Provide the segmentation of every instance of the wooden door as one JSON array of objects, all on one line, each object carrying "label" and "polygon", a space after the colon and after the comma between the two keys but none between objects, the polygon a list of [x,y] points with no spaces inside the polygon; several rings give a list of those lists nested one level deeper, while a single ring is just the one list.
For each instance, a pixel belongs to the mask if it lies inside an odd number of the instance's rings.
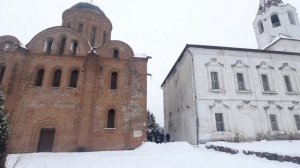
[{"label": "wooden door", "polygon": [[48,129],[41,129],[39,141],[38,148],[37,152],[52,152],[52,150],[54,142],[55,133],[55,129],[51,128],[46,128]]}]

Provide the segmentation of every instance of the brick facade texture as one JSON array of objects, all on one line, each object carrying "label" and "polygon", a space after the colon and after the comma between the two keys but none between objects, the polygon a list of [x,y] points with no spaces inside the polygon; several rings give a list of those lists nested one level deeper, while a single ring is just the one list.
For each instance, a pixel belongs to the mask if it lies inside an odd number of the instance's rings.
[{"label": "brick facade texture", "polygon": [[[134,57],[132,49],[125,43],[121,41],[110,40],[112,26],[108,18],[103,14],[88,8],[70,8],[63,13],[63,25],[47,29],[38,34],[27,44],[26,48],[19,46],[19,42],[14,36],[0,36],[0,66],[5,66],[5,71],[3,76],[2,83],[6,96],[6,109],[9,114],[9,119],[11,132],[8,143],[9,153],[18,153],[37,152],[41,129],[48,128],[55,128],[54,142],[52,152],[69,152],[81,150],[91,151],[106,150],[122,150],[136,148],[146,141],[147,87],[147,58]],[[107,128],[108,110],[115,109],[115,128]],[[54,72],[58,69],[62,70],[60,87],[52,87]],[[72,70],[78,70],[79,74],[76,88],[69,87],[70,79]],[[91,47],[88,42],[92,27],[96,28],[96,41],[93,47],[96,52],[91,52]],[[38,69],[44,69],[44,74],[42,86],[34,86],[37,75]],[[110,89],[112,72],[118,72],[117,89]],[[51,53],[45,53],[44,47],[46,42],[49,38],[53,39]],[[58,54],[58,50],[62,36],[66,38],[64,54]],[[78,43],[76,55],[71,54],[71,44],[75,39]],[[77,28],[79,24],[83,24],[83,31],[79,32]],[[113,58],[114,50],[118,50],[118,58]],[[10,45],[9,49],[5,48],[6,43]]]}]

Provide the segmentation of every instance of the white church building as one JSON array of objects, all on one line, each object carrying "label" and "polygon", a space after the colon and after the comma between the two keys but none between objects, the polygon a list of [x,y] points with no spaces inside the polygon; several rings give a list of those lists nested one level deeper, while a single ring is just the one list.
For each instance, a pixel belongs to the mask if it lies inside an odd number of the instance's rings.
[{"label": "white church building", "polygon": [[273,140],[282,139],[300,139],[300,25],[296,11],[294,7],[279,0],[261,0],[259,10],[253,24],[257,39],[259,49],[233,48],[229,47],[194,45],[186,45],[180,56],[162,84],[164,100],[165,133],[171,134],[171,141],[187,141],[193,144],[204,143],[210,141],[247,141],[265,139]]}]

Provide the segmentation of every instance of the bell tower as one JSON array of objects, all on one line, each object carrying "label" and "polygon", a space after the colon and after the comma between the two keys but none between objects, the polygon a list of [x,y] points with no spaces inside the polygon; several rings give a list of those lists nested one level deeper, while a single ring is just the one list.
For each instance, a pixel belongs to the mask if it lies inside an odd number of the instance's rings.
[{"label": "bell tower", "polygon": [[[286,39],[293,40],[300,39],[300,26],[298,16],[294,7],[288,4],[286,4],[281,0],[260,0],[259,8],[255,20],[253,24],[258,44],[259,49],[270,49],[269,47],[281,39]],[[281,48],[278,46],[271,49],[272,50],[278,50],[291,51],[285,47]]]}]

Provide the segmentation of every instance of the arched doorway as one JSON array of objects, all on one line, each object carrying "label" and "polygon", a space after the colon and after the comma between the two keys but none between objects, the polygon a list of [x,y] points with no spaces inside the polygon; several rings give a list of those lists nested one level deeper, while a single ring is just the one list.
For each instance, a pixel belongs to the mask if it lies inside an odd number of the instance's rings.
[{"label": "arched doorway", "polygon": [[54,142],[55,134],[55,128],[42,128],[40,132],[38,147],[37,152],[52,152]]}]

